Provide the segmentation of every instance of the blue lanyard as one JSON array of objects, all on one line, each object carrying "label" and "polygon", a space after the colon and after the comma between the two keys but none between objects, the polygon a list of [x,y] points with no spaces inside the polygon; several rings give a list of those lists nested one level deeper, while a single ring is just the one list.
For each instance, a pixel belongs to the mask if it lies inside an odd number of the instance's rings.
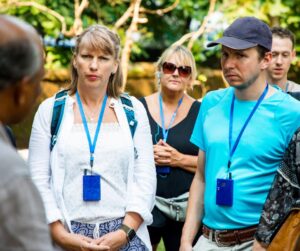
[{"label": "blue lanyard", "polygon": [[80,112],[82,120],[86,134],[88,140],[90,151],[90,164],[91,168],[93,167],[94,159],[94,153],[98,137],[101,125],[103,118],[107,100],[107,95],[105,94],[101,109],[98,119],[97,126],[94,138],[93,143],[92,142],[88,127],[82,104],[80,97],[78,92],[76,92],[76,96],[79,107]]},{"label": "blue lanyard", "polygon": [[261,96],[260,96],[252,110],[241,129],[235,142],[233,148],[232,147],[232,136],[233,120],[234,106],[235,96],[233,92],[233,95],[231,105],[230,113],[229,128],[229,144],[230,156],[228,162],[228,169],[230,168],[231,164],[231,159],[240,141],[242,135],[247,126],[258,107],[266,95],[268,90],[268,84],[267,84],[265,89]]},{"label": "blue lanyard", "polygon": [[161,94],[159,94],[159,98],[160,116],[162,129],[163,137],[164,142],[166,142],[168,137],[169,129],[172,125],[174,121],[177,114],[179,108],[183,100],[183,97],[179,100],[175,111],[174,112],[172,116],[169,124],[167,129],[165,129],[165,122],[163,108],[163,103]]}]

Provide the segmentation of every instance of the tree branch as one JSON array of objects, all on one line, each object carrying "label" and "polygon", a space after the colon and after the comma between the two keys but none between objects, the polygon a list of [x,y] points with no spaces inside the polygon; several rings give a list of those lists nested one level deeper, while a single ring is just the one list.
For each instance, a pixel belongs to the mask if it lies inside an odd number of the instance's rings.
[{"label": "tree branch", "polygon": [[[143,7],[139,8],[139,12],[141,13],[156,14],[161,16],[166,13],[171,11],[171,10],[175,9],[178,4],[179,4],[180,0],[175,0],[175,2],[171,5],[170,6],[163,9],[151,10],[144,8]],[[128,19],[128,18],[132,17],[133,13],[134,4],[131,4],[130,6],[122,16],[123,17],[119,18],[115,24],[114,29],[116,30],[124,24]]]},{"label": "tree branch", "polygon": [[193,34],[188,44],[188,48],[190,49],[192,48],[194,43],[204,32],[206,28],[207,23],[211,15],[214,11],[216,2],[216,0],[210,0],[210,4],[209,8],[208,13],[204,19],[202,24],[198,30]]},{"label": "tree branch", "polygon": [[130,56],[132,46],[133,42],[133,38],[132,37],[134,32],[136,32],[138,28],[139,19],[139,15],[141,2],[143,0],[132,0],[131,6],[132,4],[133,8],[133,17],[130,25],[126,32],[125,42],[121,58],[121,65],[123,72],[123,83],[124,87],[122,88],[125,88],[128,72],[128,64]]},{"label": "tree branch", "polygon": [[209,8],[208,13],[204,19],[201,25],[197,31],[188,33],[183,36],[177,41],[172,45],[181,45],[190,39],[189,43],[188,44],[188,48],[191,49],[196,39],[198,39],[198,37],[202,35],[206,28],[207,23],[209,19],[209,18],[213,12],[215,7],[216,0],[210,0],[210,4]]},{"label": "tree branch", "polygon": [[[6,3],[9,7],[13,6],[18,8],[19,7],[23,7],[27,6],[29,7],[33,7],[43,12],[51,15],[60,21],[61,25],[61,33],[67,37],[71,37],[78,34],[82,32],[83,29],[82,24],[81,16],[85,8],[87,8],[89,4],[89,0],[82,0],[80,4],[79,5],[79,0],[75,0],[74,6],[75,6],[74,14],[75,18],[73,25],[70,29],[71,30],[67,31],[67,27],[65,19],[65,17],[61,15],[57,12],[45,6],[35,2],[31,1],[24,1],[10,0]],[[1,5],[1,7],[3,6],[5,5]]]},{"label": "tree branch", "polygon": [[21,7],[26,7],[24,6],[33,7],[41,11],[51,15],[53,16],[60,21],[61,25],[61,31],[64,35],[66,32],[66,25],[65,18],[61,15],[55,11],[45,6],[38,3],[32,1],[22,2],[14,0],[6,2],[8,3],[6,4],[10,6]]},{"label": "tree branch", "polygon": [[132,16],[132,13],[134,8],[134,4],[132,3],[131,2],[130,6],[122,16],[122,17],[119,18],[116,22],[114,26],[115,31],[116,30],[122,26],[127,20],[128,18]]},{"label": "tree branch", "polygon": [[86,10],[87,6],[88,8],[89,2],[88,0],[82,0],[82,3],[81,1],[79,8],[78,6],[78,11],[77,15],[80,17],[82,14],[85,8]]},{"label": "tree branch", "polygon": [[140,11],[141,13],[156,14],[161,16],[166,13],[171,11],[176,8],[180,1],[181,0],[175,0],[173,4],[168,7],[161,9],[154,10],[150,10],[145,8],[141,8]]},{"label": "tree branch", "polygon": [[88,8],[89,2],[88,0],[82,0],[80,4],[79,5],[79,0],[75,0],[74,7],[75,7],[74,12],[75,19],[72,27],[68,33],[69,36],[72,36],[80,34],[82,32],[83,28],[81,17],[82,14],[85,8],[86,10],[87,6]]},{"label": "tree branch", "polygon": [[189,33],[188,33],[184,35],[178,40],[171,45],[181,45],[187,41],[189,39],[190,39],[195,32],[191,32]]}]

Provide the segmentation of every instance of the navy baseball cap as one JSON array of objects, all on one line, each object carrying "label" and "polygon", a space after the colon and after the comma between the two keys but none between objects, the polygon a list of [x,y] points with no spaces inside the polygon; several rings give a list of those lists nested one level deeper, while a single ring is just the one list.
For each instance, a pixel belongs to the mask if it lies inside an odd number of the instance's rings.
[{"label": "navy baseball cap", "polygon": [[272,34],[270,29],[268,25],[260,20],[254,17],[243,17],[235,20],[224,32],[223,37],[212,42],[208,43],[207,47],[212,47],[221,44],[227,47],[234,49],[241,50],[251,48],[259,45],[265,48],[269,51],[271,51],[272,43]]}]

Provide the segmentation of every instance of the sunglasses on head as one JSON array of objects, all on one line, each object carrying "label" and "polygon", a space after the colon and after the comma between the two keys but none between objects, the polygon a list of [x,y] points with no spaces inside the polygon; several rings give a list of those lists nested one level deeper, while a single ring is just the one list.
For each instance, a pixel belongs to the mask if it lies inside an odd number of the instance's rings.
[{"label": "sunglasses on head", "polygon": [[177,67],[175,64],[167,62],[164,62],[162,66],[162,70],[164,74],[173,74],[176,70],[177,68],[179,76],[185,78],[189,77],[191,74],[192,70],[190,66],[181,66]]}]

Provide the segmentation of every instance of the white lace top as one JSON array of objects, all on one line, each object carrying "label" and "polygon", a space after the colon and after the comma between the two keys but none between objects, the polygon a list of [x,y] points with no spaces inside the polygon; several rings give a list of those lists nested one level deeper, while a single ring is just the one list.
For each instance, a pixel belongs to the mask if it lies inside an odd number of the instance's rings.
[{"label": "white lace top", "polygon": [[[82,200],[82,179],[85,167],[90,169],[89,161],[90,155],[88,141],[84,129],[83,124],[74,124],[66,143],[65,176],[63,187],[63,195],[65,202],[66,208],[69,214],[71,220],[87,223],[101,223],[124,216],[126,205],[126,195],[128,172],[127,174],[130,155],[130,147],[122,132],[118,123],[102,123],[94,155],[94,164],[93,171],[101,176],[101,201],[91,201],[87,202]],[[93,141],[97,123],[88,123],[92,141]]]}]

